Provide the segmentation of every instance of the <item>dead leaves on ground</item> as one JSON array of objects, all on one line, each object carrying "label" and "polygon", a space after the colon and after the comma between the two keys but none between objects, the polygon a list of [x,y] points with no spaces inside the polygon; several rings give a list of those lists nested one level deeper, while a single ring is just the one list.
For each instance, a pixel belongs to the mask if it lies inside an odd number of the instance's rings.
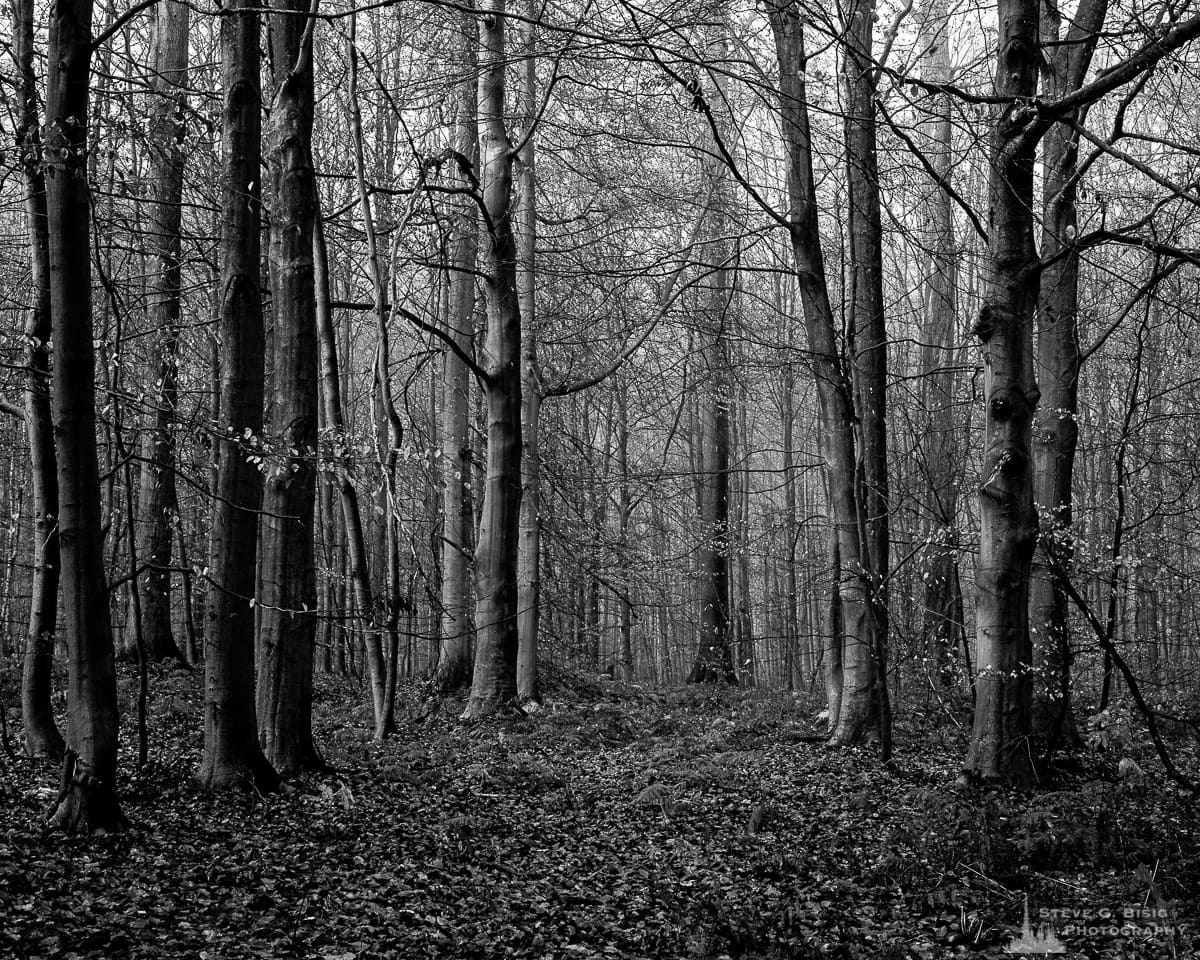
[{"label": "dead leaves on ground", "polygon": [[[794,699],[763,694],[648,690],[594,682],[559,686],[536,715],[468,726],[455,722],[453,705],[411,720],[385,745],[370,742],[368,719],[353,684],[322,678],[317,723],[334,772],[303,781],[289,794],[262,798],[197,795],[188,780],[198,758],[199,704],[195,677],[160,678],[171,722],[153,724],[154,760],[144,779],[123,784],[124,803],[136,829],[124,837],[75,838],[42,831],[37,790],[54,772],[23,761],[6,771],[11,788],[0,826],[0,957],[364,958],[670,958],[913,957],[999,955],[1019,921],[1025,891],[1054,907],[1095,897],[1136,897],[1136,857],[1156,855],[1155,891],[1177,911],[1186,900],[1181,885],[1197,877],[1194,817],[1159,784],[1123,785],[1120,803],[1094,788],[1024,800],[962,797],[950,788],[956,743],[941,753],[902,756],[901,774],[885,772],[868,752],[832,751],[804,739],[814,734]],[[1151,845],[1147,832],[1109,823],[1107,839],[1124,845],[1122,859],[1094,860],[1096,838],[1071,835],[1070,818],[1107,804],[1117,820],[1142,810],[1142,819],[1173,827],[1181,841]],[[1092,956],[1158,956],[1151,947],[1111,940],[1092,943]]]}]

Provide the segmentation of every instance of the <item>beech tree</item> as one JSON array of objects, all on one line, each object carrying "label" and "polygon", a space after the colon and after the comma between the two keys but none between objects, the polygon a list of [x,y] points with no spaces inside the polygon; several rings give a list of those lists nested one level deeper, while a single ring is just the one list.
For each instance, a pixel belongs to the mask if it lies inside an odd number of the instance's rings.
[{"label": "beech tree", "polygon": [[472,625],[471,564],[474,530],[471,492],[472,452],[469,429],[470,371],[464,357],[472,355],[476,304],[476,266],[479,226],[478,210],[473,193],[478,157],[477,92],[474,77],[478,41],[475,17],[468,9],[457,15],[466,78],[457,84],[452,151],[455,155],[447,165],[463,195],[453,203],[447,243],[448,301],[446,328],[457,349],[445,349],[441,404],[442,547],[441,552],[441,634],[435,686],[444,694],[466,685],[470,677]]},{"label": "beech tree", "polygon": [[25,752],[31,756],[61,756],[64,742],[55,722],[51,705],[51,688],[60,568],[58,513],[58,485],[51,404],[52,302],[46,181],[38,109],[38,91],[34,67],[34,0],[19,0],[13,3],[13,52],[18,72],[18,119],[16,143],[21,166],[33,303],[25,321],[25,376],[23,413],[27,431],[32,482],[32,507],[34,514],[33,561],[29,615],[22,678],[22,714]]},{"label": "beech tree", "polygon": [[312,682],[317,599],[315,576],[314,525],[316,498],[317,410],[317,339],[313,250],[316,197],[310,141],[313,119],[312,31],[316,19],[299,15],[310,9],[306,0],[284,1],[275,7],[271,27],[271,67],[275,87],[266,152],[271,187],[270,264],[274,341],[272,354],[275,400],[269,450],[264,459],[265,477],[259,578],[262,584],[260,658],[257,668],[257,713],[266,759],[285,777],[320,765],[311,730]]},{"label": "beech tree", "polygon": [[202,788],[211,790],[252,785],[260,791],[274,789],[279,777],[259,746],[254,687],[255,609],[257,582],[255,564],[259,512],[262,502],[264,334],[260,293],[261,133],[259,67],[260,13],[248,0],[238,0],[221,23],[222,78],[223,82],[219,332],[221,347],[220,388],[220,420],[214,425],[218,462],[209,576],[212,584],[205,638],[205,718],[204,749],[198,779]]},{"label": "beech tree", "polygon": [[90,0],[60,0],[53,9],[50,25],[45,128],[42,151],[47,176],[46,197],[53,374],[52,406],[59,496],[58,523],[61,552],[64,631],[68,641],[69,667],[66,743],[62,788],[48,819],[63,829],[106,832],[122,829],[126,824],[116,793],[118,720],[115,660],[101,532],[100,481],[96,447],[95,368],[91,288],[91,238],[90,195],[86,173],[88,150],[88,93],[91,79],[92,7]]},{"label": "beech tree", "polygon": [[831,693],[831,724],[839,741],[849,743],[884,733],[878,684],[884,681],[878,670],[872,578],[869,551],[862,533],[854,428],[854,402],[850,379],[837,344],[837,326],[829,296],[820,231],[804,66],[806,62],[803,13],[796,5],[782,2],[768,9],[779,72],[779,106],[782,137],[787,160],[787,188],[790,207],[783,221],[791,244],[820,411],[821,449],[826,464],[829,513],[838,572],[836,592],[840,668],[830,676],[840,686]]},{"label": "beech tree", "polygon": [[[152,201],[150,208],[150,245],[154,264],[149,293],[148,320],[159,339],[156,387],[151,399],[153,423],[142,442],[136,515],[136,555],[145,568],[139,592],[140,627],[144,654],[154,660],[181,656],[172,631],[171,570],[174,513],[177,507],[175,457],[181,294],[181,214],[186,157],[182,143],[186,102],[190,8],[174,0],[160,0],[156,8],[154,63],[151,84],[153,100],[148,131]],[[137,655],[134,641],[139,625],[132,621],[136,611],[131,604],[129,624],[125,632],[123,656]]]},{"label": "beech tree", "polygon": [[516,246],[513,225],[513,171],[515,152],[506,126],[506,0],[490,0],[481,5],[478,20],[480,65],[478,95],[480,162],[479,188],[485,221],[480,252],[485,271],[483,286],[488,322],[480,363],[487,418],[486,473],[476,552],[476,651],[470,698],[464,716],[472,719],[485,716],[516,695],[517,631],[517,548],[521,484],[521,320],[516,278]]}]

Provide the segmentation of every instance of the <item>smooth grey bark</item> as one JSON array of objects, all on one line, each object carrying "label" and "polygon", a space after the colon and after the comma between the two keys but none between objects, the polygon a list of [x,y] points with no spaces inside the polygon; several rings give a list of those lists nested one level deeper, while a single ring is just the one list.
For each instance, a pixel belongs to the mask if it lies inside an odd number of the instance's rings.
[{"label": "smooth grey bark", "polygon": [[[826,466],[827,498],[837,573],[830,626],[838,630],[831,641],[839,646],[840,660],[827,655],[827,667],[841,677],[835,697],[839,707],[830,722],[839,725],[847,703],[873,704],[871,671],[862,662],[874,660],[870,560],[862,535],[857,482],[853,400],[849,380],[837,343],[838,325],[830,303],[819,226],[804,68],[806,61],[801,10],[783,1],[768,8],[780,71],[779,90],[782,133],[787,154],[789,207],[786,220],[807,331],[811,365],[817,389],[821,451]],[[859,731],[865,721],[856,713],[843,724],[846,732]]]},{"label": "smooth grey bark", "polygon": [[[470,680],[473,624],[471,579],[474,531],[471,483],[473,466],[470,427],[470,374],[466,363],[456,350],[445,350],[441,398],[441,443],[442,525],[441,548],[441,633],[434,687],[443,694],[463,688]],[[455,201],[450,219],[447,331],[460,351],[469,357],[473,352],[476,297],[476,261],[480,225],[476,200],[469,192]],[[474,85],[478,40],[474,16],[468,10],[458,14],[463,60],[463,80],[457,85],[457,115],[454,136],[456,186],[470,192],[478,160],[477,92]]]},{"label": "smooth grey bark", "polygon": [[58,486],[51,404],[51,333],[52,317],[48,216],[38,111],[38,91],[34,67],[34,6],[32,0],[15,0],[13,7],[13,53],[19,82],[16,139],[23,181],[33,302],[25,321],[25,349],[24,415],[30,450],[34,544],[29,617],[22,671],[22,714],[26,755],[59,758],[65,743],[54,719],[51,696],[60,567],[58,516]]},{"label": "smooth grey bark", "polygon": [[204,750],[197,778],[202,790],[252,787],[260,791],[275,789],[279,778],[259,745],[254,688],[256,569],[259,512],[262,504],[262,479],[258,464],[263,454],[264,330],[260,292],[260,238],[261,213],[259,161],[261,156],[259,14],[251,0],[236,0],[221,21],[222,80],[223,84],[219,334],[221,349],[218,436],[218,466],[209,567],[211,584],[205,642]]},{"label": "smooth grey bark", "polygon": [[270,33],[274,95],[265,147],[272,202],[269,257],[274,322],[272,451],[266,461],[261,528],[261,654],[257,664],[257,708],[260,738],[267,759],[281,775],[290,777],[323,765],[313,740],[311,717],[317,598],[315,567],[316,467],[318,406],[317,345],[314,260],[315,182],[311,146],[313,119],[312,19],[297,15],[311,8],[308,0],[275,0]]},{"label": "smooth grey bark", "polygon": [[[174,515],[177,508],[175,477],[175,423],[178,399],[178,363],[180,308],[181,204],[186,158],[184,148],[190,7],[177,0],[160,0],[156,12],[154,70],[151,79],[152,99],[148,126],[150,205],[150,253],[152,261],[147,324],[159,337],[158,375],[153,394],[153,420],[142,441],[135,520],[136,555],[144,568],[138,593],[142,647],[148,660],[183,659],[172,630],[171,572]],[[139,626],[132,620],[137,614],[131,605],[122,657],[137,656],[133,641]]]},{"label": "smooth grey bark", "polygon": [[373,615],[373,628],[366,633],[366,655],[375,721],[374,739],[382,740],[389,734],[392,723],[392,701],[389,695],[388,670],[397,653],[398,586],[399,582],[394,503],[394,467],[402,436],[402,426],[391,394],[388,317],[389,313],[384,262],[379,248],[370,194],[366,181],[361,114],[358,98],[358,51],[356,43],[357,16],[351,16],[349,100],[356,182],[372,282],[373,308],[378,338],[374,368],[375,395],[385,417],[377,443],[378,459],[383,481],[380,493],[380,508],[383,514],[383,551],[384,585],[374,599],[377,608]]},{"label": "smooth grey bark", "polygon": [[119,830],[127,825],[117,798],[118,709],[114,653],[101,529],[100,481],[96,445],[95,372],[91,286],[90,188],[85,164],[88,153],[88,95],[92,69],[92,0],[58,0],[50,13],[46,113],[42,155],[47,175],[46,197],[51,324],[53,350],[52,409],[58,483],[64,631],[68,641],[69,666],[66,751],[60,792],[47,821],[67,831],[105,832]]},{"label": "smooth grey bark", "polygon": [[868,605],[869,648],[848,637],[843,658],[844,681],[841,707],[831,740],[846,746],[878,739],[885,761],[891,754],[891,714],[886,681],[888,636],[888,590],[890,559],[887,428],[887,333],[882,284],[882,236],[876,132],[876,61],[872,52],[875,6],[871,0],[852,0],[848,5],[842,64],[848,105],[844,117],[848,195],[850,315],[855,417],[858,427],[859,471],[856,484],[863,543],[862,558],[869,586]]},{"label": "smooth grey bark", "polygon": [[480,187],[486,219],[481,255],[485,267],[484,296],[487,312],[487,332],[482,358],[487,424],[486,475],[476,558],[476,652],[471,692],[463,718],[476,719],[492,713],[517,694],[516,671],[518,648],[517,550],[521,491],[521,319],[516,278],[517,253],[512,221],[514,149],[505,124],[506,0],[489,0],[481,6],[478,111],[480,130]]},{"label": "smooth grey bark", "polygon": [[[1035,677],[1034,732],[1048,740],[1074,744],[1080,742],[1072,708],[1069,600],[1052,568],[1069,564],[1075,454],[1078,442],[1078,388],[1081,360],[1078,327],[1079,253],[1073,242],[1077,228],[1078,134],[1065,124],[1054,125],[1043,138],[1042,259],[1051,261],[1042,272],[1036,323],[1036,372],[1042,398],[1033,423],[1035,498],[1041,521],[1041,532],[1032,570],[1030,609]],[[1041,38],[1045,52],[1045,95],[1058,99],[1082,87],[1107,11],[1107,0],[1085,0],[1063,38],[1060,13],[1054,3],[1044,2],[1041,9]],[[1068,119],[1082,123],[1082,111],[1075,111]]]},{"label": "smooth grey bark", "polygon": [[517,170],[517,280],[523,339],[521,365],[522,411],[521,498],[518,540],[518,651],[517,674],[518,695],[524,700],[538,701],[541,697],[537,670],[541,599],[541,487],[540,416],[543,396],[538,355],[539,330],[535,296],[537,239],[536,218],[536,152],[534,127],[538,106],[536,102],[536,31],[537,11],[532,0],[527,3],[528,20],[525,29],[525,56],[522,73],[521,104],[524,129]]}]

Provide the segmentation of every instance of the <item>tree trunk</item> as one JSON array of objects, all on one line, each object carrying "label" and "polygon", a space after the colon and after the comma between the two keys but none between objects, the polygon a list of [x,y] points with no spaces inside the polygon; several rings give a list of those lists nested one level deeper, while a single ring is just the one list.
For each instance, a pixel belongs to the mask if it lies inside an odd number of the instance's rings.
[{"label": "tree trunk", "polygon": [[[319,195],[314,193],[315,205],[313,226],[315,309],[322,405],[331,448],[330,452],[343,523],[346,574],[352,590],[355,620],[364,624],[369,633],[374,634],[375,613],[367,559],[367,548],[357,489],[354,483],[350,453],[352,446],[347,430],[343,405],[337,340],[330,303],[328,257],[320,213]],[[345,656],[348,639],[348,631],[342,631],[338,651],[339,672],[346,675]],[[382,696],[377,707],[382,710]],[[339,583],[343,580],[339,566]],[[338,610],[346,606],[339,601]]]},{"label": "tree trunk", "polygon": [[968,780],[1028,786],[1034,775],[1029,739],[1031,728],[1031,651],[1029,627],[1030,568],[1039,528],[1033,498],[1031,422],[1039,397],[1033,369],[1032,330],[1038,283],[1038,259],[1033,240],[1034,144],[1024,132],[1021,102],[1036,95],[1040,60],[1037,0],[998,0],[999,41],[994,92],[1007,103],[993,107],[989,181],[990,235],[982,309],[975,330],[982,343],[984,363],[985,444],[979,503],[981,527],[976,610],[978,663],[974,724],[963,776]]},{"label": "tree trunk", "polygon": [[[960,624],[961,598],[957,589],[958,534],[956,524],[959,477],[959,447],[954,412],[955,377],[953,371],[956,305],[956,257],[951,198],[947,190],[952,174],[952,138],[949,95],[938,92],[917,105],[922,149],[941,184],[931,184],[924,194],[921,242],[930,255],[923,283],[924,335],[921,359],[925,478],[926,482],[924,528],[927,561],[922,620],[922,654],[935,665],[939,685],[949,685],[953,677],[953,661]],[[950,81],[950,41],[946,0],[930,0],[921,14],[918,39],[923,79],[936,85]]]},{"label": "tree trunk", "polygon": [[[1034,732],[1048,741],[1077,745],[1079,738],[1072,711],[1070,678],[1071,656],[1068,597],[1053,575],[1052,563],[1069,564],[1074,462],[1078,439],[1077,398],[1081,359],[1077,323],[1080,256],[1072,244],[1077,227],[1076,198],[1078,135],[1063,123],[1049,129],[1043,141],[1042,259],[1053,260],[1042,272],[1037,313],[1037,380],[1043,396],[1034,421],[1034,499],[1041,512],[1042,530],[1032,570],[1030,609],[1035,673]],[[1081,6],[1064,42],[1060,40],[1061,15],[1051,2],[1042,5],[1041,34],[1047,57],[1046,94],[1056,100],[1082,86],[1106,14],[1107,0],[1089,0]],[[1080,123],[1083,118],[1077,110],[1070,119]]]},{"label": "tree trunk", "polygon": [[[160,337],[159,364],[152,424],[142,443],[136,518],[136,555],[146,567],[140,596],[142,644],[148,659],[182,658],[173,634],[171,616],[172,527],[177,506],[175,479],[175,422],[178,397],[178,360],[180,307],[181,201],[186,157],[183,146],[188,60],[189,6],[177,0],[159,0],[155,33],[155,67],[151,83],[154,95],[149,121],[150,183],[151,188],[150,235],[154,265],[149,296],[149,327]],[[124,657],[131,654],[130,644],[138,629],[132,622],[127,625]]]},{"label": "tree trunk", "polygon": [[[373,295],[373,309],[378,337],[374,370],[375,386],[387,421],[376,447],[387,447],[378,456],[382,479],[380,495],[384,527],[383,537],[385,581],[381,600],[376,596],[371,616],[372,629],[366,631],[366,657],[371,687],[376,739],[381,740],[388,734],[391,720],[388,710],[386,653],[394,652],[398,644],[395,630],[398,583],[393,487],[395,462],[401,440],[401,424],[391,396],[388,315],[385,268],[376,233],[370,193],[366,182],[361,115],[358,99],[358,49],[356,43],[357,16],[352,14],[349,47],[350,80],[349,95],[356,184],[367,248]],[[364,538],[362,560],[365,579],[366,550]],[[384,635],[388,639],[386,652],[383,643]]]},{"label": "tree trunk", "polygon": [[87,119],[93,12],[91,0],[58,0],[51,12],[44,143],[53,355],[52,413],[57,463],[64,625],[69,651],[67,750],[60,795],[48,819],[65,830],[114,831],[126,826],[116,793],[118,733],[118,711],[113,640],[104,563],[97,450],[91,280],[90,193],[85,163],[88,155]]},{"label": "tree trunk", "polygon": [[536,24],[538,16],[533,0],[529,0],[527,10],[525,62],[523,66],[521,99],[524,139],[518,159],[517,279],[523,338],[521,376],[522,398],[522,485],[518,541],[518,653],[517,676],[518,694],[523,699],[537,701],[541,698],[537,670],[541,603],[541,535],[540,416],[542,399],[537,350],[539,334],[535,295],[537,235],[535,194],[536,182],[536,156],[534,130],[538,107],[536,100]]},{"label": "tree trunk", "polygon": [[889,515],[887,453],[887,335],[882,282],[882,241],[876,136],[876,62],[872,54],[874,5],[870,0],[852,0],[848,7],[843,69],[847,91],[847,111],[844,119],[849,200],[849,286],[853,348],[854,407],[860,432],[859,515],[863,530],[863,558],[870,586],[868,617],[870,648],[862,651],[856,643],[844,657],[845,688],[834,741],[854,745],[878,737],[885,761],[891,755],[890,716],[886,680],[888,632]]},{"label": "tree trunk", "polygon": [[[474,521],[470,487],[473,469],[470,427],[470,375],[465,361],[453,350],[445,350],[441,408],[442,454],[441,639],[434,687],[444,695],[467,685],[471,668],[472,614],[471,574]],[[456,346],[468,356],[473,353],[479,218],[475,199],[468,194],[456,202],[450,222],[449,259],[449,303],[447,326]],[[467,11],[458,16],[463,54],[463,80],[458,86],[457,119],[454,148],[461,157],[457,164],[469,164],[472,170],[457,169],[457,186],[468,190],[478,159],[478,131],[474,83],[478,41],[475,18]]]},{"label": "tree trunk", "polygon": [[259,735],[268,761],[285,777],[322,766],[311,730],[312,694],[317,595],[314,567],[317,431],[317,357],[313,241],[316,187],[311,152],[313,113],[312,20],[298,15],[309,9],[308,0],[276,0],[270,34],[275,92],[265,155],[271,183],[270,270],[275,337],[273,350],[275,410],[271,455],[267,458],[262,527],[261,657],[257,675]]},{"label": "tree trunk", "polygon": [[819,227],[811,141],[803,67],[806,61],[800,11],[782,4],[769,10],[780,70],[780,107],[788,164],[789,211],[787,221],[805,319],[820,416],[821,447],[827,474],[828,505],[838,564],[836,598],[840,628],[840,659],[835,668],[832,656],[826,660],[840,678],[837,714],[830,714],[838,742],[854,742],[881,735],[872,667],[876,656],[873,639],[869,558],[861,534],[854,437],[854,407],[847,375],[837,344],[837,325],[829,299]]},{"label": "tree trunk", "polygon": [[[696,655],[686,683],[737,683],[731,647],[730,588],[728,573],[729,537],[729,482],[732,382],[728,337],[733,318],[735,294],[730,266],[733,256],[730,239],[733,216],[727,175],[714,142],[709,144],[702,161],[702,175],[712,186],[712,212],[707,223],[707,241],[703,245],[703,278],[698,281],[698,334],[701,340],[702,390],[697,414],[698,456],[696,488],[700,542],[697,551],[699,617]],[[732,124],[718,83],[710,90],[697,93],[697,98],[706,95],[713,105],[711,139],[728,142]],[[712,46],[710,62],[720,64],[728,57],[725,15],[722,9]]]},{"label": "tree trunk", "polygon": [[18,124],[15,141],[20,156],[30,250],[30,270],[34,301],[26,320],[24,407],[30,454],[34,524],[33,562],[29,618],[22,679],[22,708],[25,753],[37,757],[61,757],[65,743],[55,723],[51,699],[51,688],[58,601],[59,571],[58,487],[52,418],[50,358],[52,311],[47,202],[37,104],[38,93],[33,64],[34,8],[32,0],[16,0],[13,5],[13,53],[18,72]]},{"label": "tree trunk", "polygon": [[264,331],[260,295],[260,160],[259,13],[249,0],[237,0],[220,23],[224,98],[222,130],[223,183],[220,259],[220,378],[219,465],[213,515],[210,598],[205,643],[205,744],[197,781],[204,790],[252,787],[260,791],[274,789],[279,778],[259,746],[254,689],[256,555],[259,511],[262,503],[262,481],[259,464],[263,455]]},{"label": "tree trunk", "polygon": [[471,695],[463,717],[470,719],[486,716],[516,695],[517,627],[517,551],[521,480],[521,320],[516,281],[516,249],[511,217],[514,151],[505,126],[505,0],[486,0],[479,20],[480,58],[478,109],[480,128],[480,185],[487,224],[483,234],[484,286],[488,328],[483,354],[487,424],[486,476],[476,559],[476,616],[477,644]]}]

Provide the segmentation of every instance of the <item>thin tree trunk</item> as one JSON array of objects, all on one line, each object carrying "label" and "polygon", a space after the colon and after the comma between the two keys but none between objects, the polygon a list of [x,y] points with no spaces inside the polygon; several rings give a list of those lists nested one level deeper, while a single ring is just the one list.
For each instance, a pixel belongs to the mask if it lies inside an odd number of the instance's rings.
[{"label": "thin tree trunk", "polygon": [[[363,135],[358,97],[358,54],[356,42],[356,16],[352,16],[349,47],[350,77],[349,102],[357,188],[367,246],[373,289],[373,307],[379,338],[376,350],[375,381],[387,420],[387,449],[380,457],[383,480],[386,585],[383,594],[383,612],[372,617],[374,627],[381,628],[387,636],[389,654],[395,647],[394,624],[396,596],[389,588],[399,583],[392,550],[394,519],[391,494],[392,468],[401,438],[401,427],[391,396],[388,350],[388,311],[383,261],[378,245],[370,196],[367,188],[363,156]],[[389,731],[390,719],[387,713],[387,683],[385,654],[380,628],[365,631],[366,657],[372,692],[376,739],[383,739]],[[361,561],[366,563],[365,548]]]},{"label": "thin tree trunk", "polygon": [[263,482],[257,461],[263,455],[264,333],[260,293],[260,236],[261,212],[259,162],[261,150],[259,56],[260,16],[249,0],[236,0],[220,24],[224,102],[222,130],[223,182],[220,260],[220,378],[219,465],[213,511],[211,586],[205,645],[205,744],[197,781],[204,790],[251,787],[261,791],[274,789],[279,777],[259,747],[254,688],[256,553]]},{"label": "thin tree trunk", "polygon": [[[731,651],[730,588],[728,573],[729,533],[729,480],[732,380],[728,336],[733,317],[735,293],[729,264],[733,258],[730,243],[732,216],[727,176],[713,144],[703,160],[703,175],[712,185],[713,213],[708,222],[707,242],[703,245],[705,278],[699,282],[698,322],[703,368],[702,381],[704,388],[698,413],[699,469],[696,483],[700,542],[697,552],[699,591],[699,616],[697,650],[687,683],[738,682]],[[728,143],[732,124],[719,89],[708,91],[710,100],[717,105],[713,121],[720,129],[712,133]],[[718,34],[710,54],[718,64],[727,56],[727,38]],[[727,30],[722,12],[717,30]]]},{"label": "thin tree trunk", "polygon": [[18,73],[18,126],[15,137],[21,161],[34,302],[26,318],[24,409],[30,452],[34,522],[33,561],[29,617],[22,680],[22,708],[25,753],[37,757],[61,757],[65,743],[52,715],[51,688],[58,600],[59,572],[58,488],[51,404],[50,354],[52,314],[47,203],[37,105],[37,85],[33,67],[34,7],[32,0],[15,0],[13,7],[13,51]]},{"label": "thin tree trunk", "polygon": [[[175,422],[178,397],[178,362],[180,306],[181,204],[186,155],[183,148],[188,62],[189,6],[177,0],[159,0],[155,33],[155,67],[151,83],[154,96],[149,123],[150,179],[152,202],[150,206],[151,251],[154,263],[149,298],[149,326],[160,338],[158,375],[152,426],[143,439],[135,522],[137,555],[145,567],[143,586],[139,593],[143,646],[148,659],[182,658],[173,634],[171,619],[171,593],[172,527],[177,507],[175,480]],[[126,643],[138,630],[131,621],[126,628]]]},{"label": "thin tree trunk", "polygon": [[[470,375],[465,361],[453,350],[445,350],[442,390],[442,453],[441,639],[434,685],[443,695],[467,685],[471,670],[472,614],[471,568],[474,527],[470,488],[473,468],[470,428]],[[466,196],[454,206],[449,244],[449,297],[447,326],[456,346],[469,357],[473,351],[479,216],[474,197]],[[458,185],[470,190],[470,179],[478,159],[478,134],[475,78],[478,38],[474,16],[465,11],[458,15],[463,55],[463,79],[459,84],[454,148],[462,159],[455,164],[469,164],[472,170],[457,169]]]},{"label": "thin tree trunk", "polygon": [[[922,630],[923,654],[936,665],[939,684],[948,685],[953,677],[953,660],[957,642],[961,597],[957,589],[958,533],[956,528],[959,449],[953,404],[955,388],[953,368],[956,306],[956,260],[951,197],[941,184],[949,184],[952,173],[952,138],[949,96],[942,92],[932,94],[916,108],[921,111],[919,124],[928,161],[942,183],[930,186],[924,198],[922,244],[931,253],[923,286],[924,328],[921,363],[926,482],[924,527],[928,560],[924,590]],[[922,78],[935,85],[950,81],[950,42],[947,0],[931,0],[921,14],[918,45],[922,53]]]},{"label": "thin tree trunk", "polygon": [[67,747],[60,794],[48,820],[67,831],[115,831],[127,825],[117,799],[118,711],[114,654],[101,531],[100,481],[97,454],[91,276],[90,195],[85,162],[88,155],[88,98],[92,44],[92,0],[58,0],[51,12],[44,143],[53,355],[52,411],[57,464],[64,626],[69,648]]}]

